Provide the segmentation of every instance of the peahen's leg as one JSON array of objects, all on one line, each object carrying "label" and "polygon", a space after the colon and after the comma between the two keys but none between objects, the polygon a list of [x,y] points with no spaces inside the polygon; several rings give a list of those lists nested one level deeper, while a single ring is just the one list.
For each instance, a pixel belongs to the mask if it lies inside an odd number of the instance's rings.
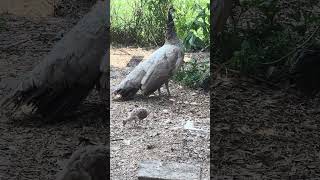
[{"label": "peahen's leg", "polygon": [[165,84],[167,90],[168,96],[171,96],[169,89],[169,82],[168,80]]}]

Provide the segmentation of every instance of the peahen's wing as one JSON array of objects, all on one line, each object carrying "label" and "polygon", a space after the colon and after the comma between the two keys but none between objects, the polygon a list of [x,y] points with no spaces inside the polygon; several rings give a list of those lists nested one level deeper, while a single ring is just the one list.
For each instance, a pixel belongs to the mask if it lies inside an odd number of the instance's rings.
[{"label": "peahen's wing", "polygon": [[127,75],[125,79],[123,79],[119,85],[118,85],[114,91],[115,94],[119,94],[121,95],[123,99],[129,99],[133,97],[139,90],[141,86],[142,79],[146,76],[147,72],[151,69],[158,60],[161,59],[166,50],[166,49],[170,46],[166,45],[160,48],[153,53],[150,57],[150,58],[140,63]]},{"label": "peahen's wing", "polygon": [[164,83],[168,81],[171,76],[177,71],[183,61],[183,57],[180,48],[173,46],[171,46],[173,47],[164,52],[160,59],[153,64],[148,70],[141,82],[141,90],[144,95],[148,95],[152,93],[161,87]]}]

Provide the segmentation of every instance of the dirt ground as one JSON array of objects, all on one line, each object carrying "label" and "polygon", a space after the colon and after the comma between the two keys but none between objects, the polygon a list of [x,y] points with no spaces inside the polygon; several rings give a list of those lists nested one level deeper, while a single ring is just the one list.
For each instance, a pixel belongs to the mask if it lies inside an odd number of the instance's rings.
[{"label": "dirt ground", "polygon": [[[134,100],[123,102],[111,100],[111,107],[111,179],[136,179],[139,162],[143,160],[155,160],[172,161],[193,164],[202,168],[202,178],[209,180],[209,165],[210,145],[209,141],[210,131],[210,99],[209,94],[199,90],[192,90],[181,86],[172,80],[169,84],[172,96],[168,97],[164,88],[161,96],[156,95],[152,97],[145,98],[138,95]],[[129,48],[122,48],[118,49],[111,49],[111,82],[111,92],[132,69],[125,66],[133,55],[143,56],[146,60],[154,50],[149,50]],[[136,123],[132,122],[123,127],[122,122],[127,118],[129,113],[136,108],[146,108],[150,113],[147,118],[140,122]],[[183,128],[187,121],[193,121],[195,127],[202,130],[188,130]],[[111,99],[115,97],[111,94]]]},{"label": "dirt ground", "polygon": [[281,90],[273,89],[261,83],[247,79],[242,79],[238,77],[230,77],[217,80],[212,91],[211,128],[211,168],[212,174],[229,179],[306,179],[320,178],[320,133],[319,129],[320,125],[320,105],[319,97],[314,97],[308,100],[305,97]]}]

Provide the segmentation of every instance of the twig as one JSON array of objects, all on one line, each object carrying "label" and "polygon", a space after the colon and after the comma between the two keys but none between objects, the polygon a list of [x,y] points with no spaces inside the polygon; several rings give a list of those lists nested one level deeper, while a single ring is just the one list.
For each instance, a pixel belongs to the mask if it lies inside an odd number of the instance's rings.
[{"label": "twig", "polygon": [[217,75],[221,70],[227,63],[231,62],[231,59],[230,59],[226,61],[225,62],[218,65],[216,66],[218,67],[214,73],[214,75]]},{"label": "twig", "polygon": [[155,39],[155,38],[149,29],[149,32],[151,36],[152,37],[154,42],[156,45],[157,46],[159,46]]},{"label": "twig", "polygon": [[305,41],[300,45],[291,51],[286,55],[275,61],[266,63],[262,63],[262,64],[267,65],[273,64],[281,61],[284,59],[285,59],[297,51],[297,49],[299,49],[308,43],[311,39],[316,33],[319,29],[320,27],[319,25],[314,32],[310,35],[306,41]]},{"label": "twig", "polygon": [[207,45],[207,46],[201,49],[201,52],[206,51],[210,46],[211,45]]}]

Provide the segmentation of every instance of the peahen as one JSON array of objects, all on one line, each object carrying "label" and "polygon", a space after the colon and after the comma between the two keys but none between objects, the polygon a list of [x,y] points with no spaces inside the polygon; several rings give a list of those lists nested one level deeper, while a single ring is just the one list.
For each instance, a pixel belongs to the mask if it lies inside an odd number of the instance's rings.
[{"label": "peahen", "polygon": [[173,76],[175,72],[177,72],[179,68],[183,63],[184,55],[183,45],[177,36],[173,19],[173,14],[174,10],[172,6],[168,9],[168,16],[166,26],[165,44],[151,55],[150,58],[142,62],[137,66],[135,67],[133,71],[128,74],[124,80],[118,85],[114,91],[114,94],[119,94],[125,100],[133,98],[140,89],[143,95],[148,96],[158,90],[160,95],[160,89],[163,84],[165,84],[168,95],[170,96],[169,85],[169,78]]}]

